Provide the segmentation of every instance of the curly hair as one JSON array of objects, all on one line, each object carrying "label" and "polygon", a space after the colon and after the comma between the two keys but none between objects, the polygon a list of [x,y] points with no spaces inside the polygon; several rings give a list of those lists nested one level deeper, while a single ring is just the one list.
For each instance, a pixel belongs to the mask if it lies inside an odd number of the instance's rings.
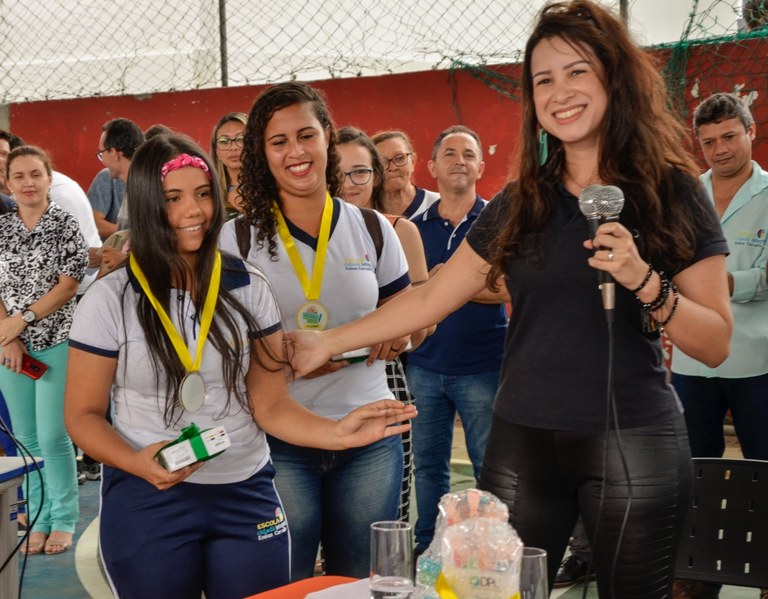
[{"label": "curly hair", "polygon": [[537,255],[540,250],[540,240],[557,204],[557,186],[564,173],[565,159],[562,141],[548,134],[549,159],[542,166],[538,159],[538,121],[534,105],[531,63],[533,50],[545,39],[560,38],[581,54],[597,61],[602,67],[602,82],[609,100],[600,133],[599,177],[624,190],[626,200],[622,218],[638,229],[638,249],[646,258],[671,264],[685,262],[692,257],[695,245],[697,216],[671,193],[681,173],[696,179],[698,170],[689,151],[691,144],[690,135],[671,108],[665,84],[650,56],[634,44],[625,26],[611,12],[588,0],[549,3],[542,9],[525,49],[522,79],[522,109],[521,142],[518,148],[519,178],[507,184],[499,199],[510,202],[509,218],[501,227],[492,249],[488,280],[491,285],[502,275],[504,261],[524,255]]},{"label": "curly hair", "polygon": [[372,204],[375,210],[383,213],[383,207],[385,196],[385,189],[384,184],[385,170],[378,151],[371,138],[361,130],[351,126],[347,126],[339,129],[337,133],[337,146],[350,143],[353,143],[366,149],[370,155],[373,172],[374,182],[371,199]]},{"label": "curly hair", "polygon": [[331,195],[339,195],[342,183],[334,124],[326,103],[320,92],[306,84],[292,81],[274,85],[264,90],[256,99],[249,113],[244,136],[240,190],[247,222],[256,229],[256,243],[259,248],[267,245],[270,257],[276,260],[276,220],[273,210],[274,201],[282,209],[282,201],[275,178],[269,168],[265,151],[265,130],[276,111],[298,104],[309,104],[321,125],[327,132],[329,144],[327,154],[326,185]]}]

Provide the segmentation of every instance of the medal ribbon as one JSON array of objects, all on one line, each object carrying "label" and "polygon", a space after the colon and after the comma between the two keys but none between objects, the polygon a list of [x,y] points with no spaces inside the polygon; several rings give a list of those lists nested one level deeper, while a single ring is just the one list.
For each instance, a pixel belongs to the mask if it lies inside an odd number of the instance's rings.
[{"label": "medal ribbon", "polygon": [[162,306],[152,292],[144,274],[134,257],[133,253],[130,254],[130,266],[140,285],[159,317],[166,333],[173,345],[181,362],[187,372],[197,372],[201,366],[203,349],[212,322],[220,285],[221,273],[221,254],[217,251],[215,255],[211,276],[211,281],[206,297],[201,317],[200,334],[194,364],[188,348],[185,344],[181,335]]},{"label": "medal ribbon", "polygon": [[329,193],[326,193],[326,197],[317,244],[316,253],[311,281],[303,263],[297,247],[289,231],[285,220],[276,202],[273,207],[277,220],[277,230],[292,264],[295,272],[303,289],[307,300],[317,300],[320,296],[330,232],[333,210],[333,202]]}]

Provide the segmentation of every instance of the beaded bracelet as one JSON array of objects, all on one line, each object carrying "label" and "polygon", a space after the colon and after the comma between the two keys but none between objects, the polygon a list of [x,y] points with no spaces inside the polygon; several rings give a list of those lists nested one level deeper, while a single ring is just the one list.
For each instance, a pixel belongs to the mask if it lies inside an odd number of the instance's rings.
[{"label": "beaded bracelet", "polygon": [[663,271],[659,271],[660,283],[660,289],[658,295],[651,302],[645,303],[637,296],[635,296],[637,300],[640,304],[643,311],[648,312],[652,312],[661,308],[666,302],[669,296],[670,288],[670,282]]},{"label": "beaded bracelet", "polygon": [[674,283],[671,283],[671,288],[674,295],[674,300],[669,314],[665,320],[661,321],[657,321],[657,325],[660,333],[664,333],[664,328],[672,319],[676,311],[679,301],[680,296],[679,291],[677,287]]},{"label": "beaded bracelet", "polygon": [[654,271],[653,267],[649,262],[649,268],[645,276],[640,285],[635,288],[630,292],[636,294],[644,288],[649,281]]}]

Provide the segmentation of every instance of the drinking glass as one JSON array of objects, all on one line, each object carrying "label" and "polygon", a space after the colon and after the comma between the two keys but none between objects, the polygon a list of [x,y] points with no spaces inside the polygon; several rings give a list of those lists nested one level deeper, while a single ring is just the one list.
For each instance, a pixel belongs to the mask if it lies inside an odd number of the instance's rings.
[{"label": "drinking glass", "polygon": [[413,573],[413,547],[412,526],[408,523],[397,521],[381,521],[371,524],[371,542],[370,587],[371,599],[411,599],[414,590]]},{"label": "drinking glass", "polygon": [[524,547],[521,566],[520,589],[521,595],[521,599],[548,599],[547,553],[544,549],[533,547]]}]

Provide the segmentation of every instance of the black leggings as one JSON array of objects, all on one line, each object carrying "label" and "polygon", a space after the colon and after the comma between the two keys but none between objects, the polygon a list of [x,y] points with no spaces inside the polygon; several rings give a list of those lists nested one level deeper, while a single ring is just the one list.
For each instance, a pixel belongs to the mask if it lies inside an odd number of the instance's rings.
[{"label": "black leggings", "polygon": [[617,544],[628,502],[629,489],[613,431],[609,434],[604,506],[600,510],[605,433],[553,431],[518,426],[495,417],[483,464],[480,486],[503,500],[510,510],[510,521],[526,545],[544,548],[548,554],[548,572],[550,590],[578,515],[583,517],[592,547],[600,597],[607,599],[662,599],[670,596],[677,548],[692,492],[693,468],[684,420],[681,415],[666,423],[620,430],[620,434],[632,487],[631,506],[619,548]]}]

